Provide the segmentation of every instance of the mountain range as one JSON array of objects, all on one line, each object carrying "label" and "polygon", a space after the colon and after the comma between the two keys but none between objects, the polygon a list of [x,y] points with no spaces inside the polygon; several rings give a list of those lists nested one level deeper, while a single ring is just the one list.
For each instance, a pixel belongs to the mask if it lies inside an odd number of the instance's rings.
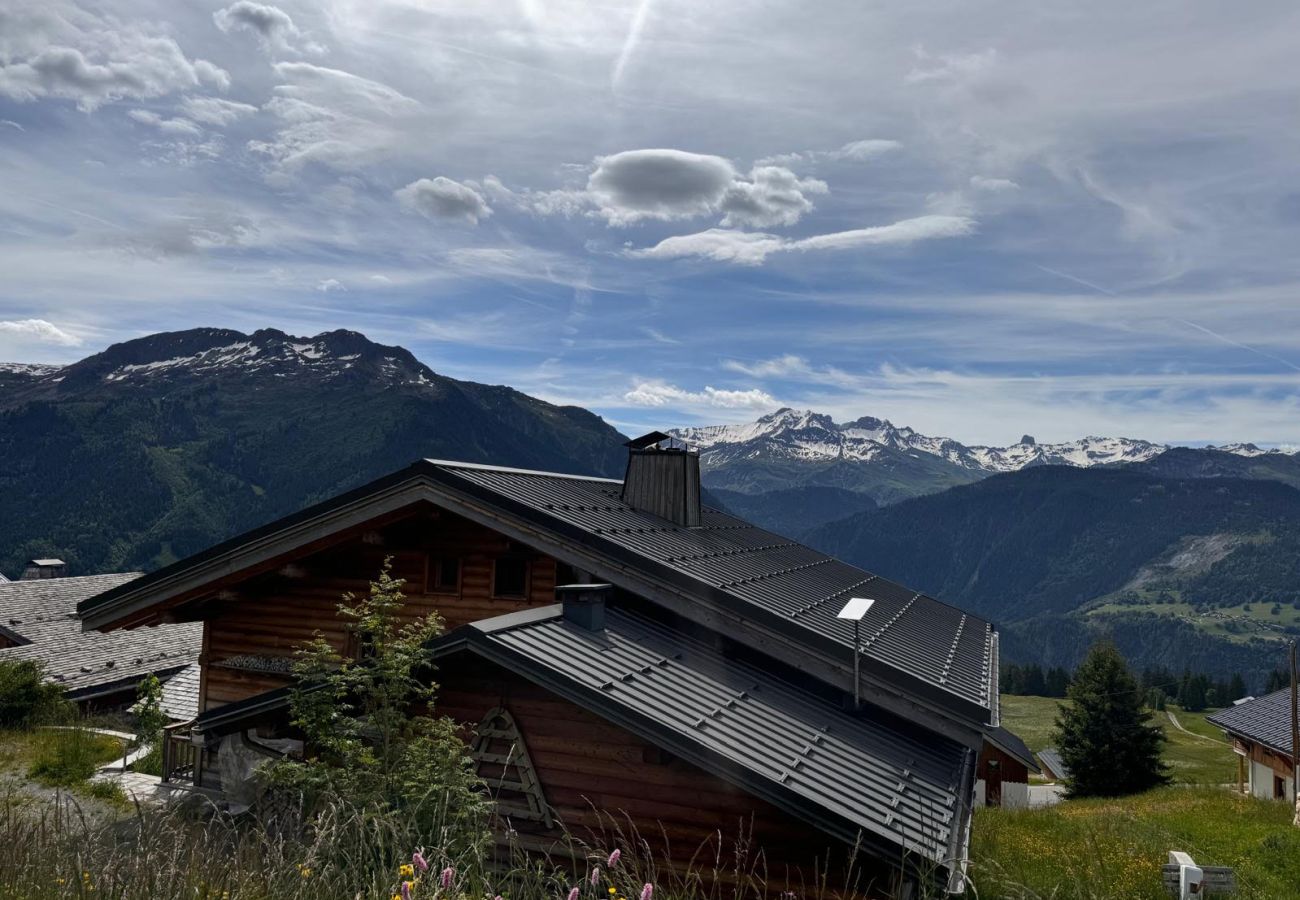
[{"label": "mountain range", "polygon": [[[1097,635],[1111,634],[1137,665],[1190,666],[1223,675],[1236,670],[1261,683],[1284,640],[1300,630],[1300,455],[1243,444],[1220,448],[1177,448],[1138,439],[1093,437],[1042,445],[1028,436],[1008,447],[971,446],[866,416],[842,425],[819,413],[783,409],[749,424],[677,429],[675,436],[700,449],[709,502],[996,620],[1003,635],[1003,659],[1069,667]],[[68,366],[0,365],[0,571],[14,573],[28,557],[60,556],[73,574],[156,567],[427,456],[615,476],[624,470],[623,434],[583,408],[555,406],[506,387],[464,382],[435,372],[406,351],[343,330],[299,338],[275,330],[196,329],[129,340]]]},{"label": "mountain range", "polygon": [[[760,524],[797,531],[833,521],[854,512],[979,481],[991,475],[1044,466],[1088,468],[1157,463],[1171,469],[1175,460],[1164,461],[1171,447],[1139,439],[1091,436],[1064,443],[1039,443],[1029,434],[1007,447],[967,445],[950,438],[930,436],[869,416],[841,424],[822,413],[784,408],[749,423],[672,429],[669,434],[701,452],[702,480],[715,497],[738,513],[747,509]],[[1257,474],[1246,477],[1300,476],[1295,454],[1244,443],[1220,448],[1179,448],[1176,457],[1182,467],[1248,468]]]},{"label": "mountain range", "polygon": [[155,568],[240,532],[428,456],[608,475],[622,474],[624,437],[597,416],[581,408],[554,406],[506,387],[460,381],[437,374],[403,348],[380,345],[355,332],[335,331],[301,339],[270,329],[248,333],[206,328],[133,339],[65,367],[8,365],[0,368],[0,572],[15,572],[28,557],[60,556],[74,573]]}]

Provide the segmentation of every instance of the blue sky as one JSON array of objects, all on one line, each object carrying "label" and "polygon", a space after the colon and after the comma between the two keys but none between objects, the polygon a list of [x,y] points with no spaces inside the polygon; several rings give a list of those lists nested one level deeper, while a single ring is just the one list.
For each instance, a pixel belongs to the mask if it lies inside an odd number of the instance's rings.
[{"label": "blue sky", "polygon": [[845,419],[870,414],[969,442],[1010,443],[1026,432],[1048,441],[1101,433],[1182,442],[1300,443],[1300,54],[1300,8],[1285,3],[835,2],[428,3],[363,0],[191,3],[0,2],[0,360],[65,362],[142,333],[204,325],[310,334],[342,326],[409,348],[436,370],[592,408],[623,428],[749,420],[780,405],[809,406]]}]

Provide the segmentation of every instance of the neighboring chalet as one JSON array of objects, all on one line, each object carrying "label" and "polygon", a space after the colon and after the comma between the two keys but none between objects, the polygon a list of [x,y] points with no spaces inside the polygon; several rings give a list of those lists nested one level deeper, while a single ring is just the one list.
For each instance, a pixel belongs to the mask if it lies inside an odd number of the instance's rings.
[{"label": "neighboring chalet", "polygon": [[1206,717],[1208,721],[1220,727],[1231,739],[1238,758],[1238,791],[1264,799],[1282,799],[1295,802],[1295,787],[1293,770],[1290,689],[1286,688],[1221,710]]},{"label": "neighboring chalet", "polygon": [[[0,661],[30,660],[41,664],[46,679],[63,687],[68,698],[85,707],[104,708],[128,705],[135,701],[137,684],[151,672],[165,681],[197,660],[202,638],[201,625],[171,625],[105,634],[83,632],[77,613],[78,602],[141,577],[137,573],[74,577],[38,576],[0,584]],[[194,694],[190,707],[196,708],[198,696]]]},{"label": "neighboring chalet", "polygon": [[[437,710],[469,725],[473,756],[498,795],[498,811],[525,848],[554,848],[564,829],[584,837],[617,818],[684,865],[702,843],[750,829],[774,882],[812,876],[815,862],[838,872],[852,845],[862,848],[866,869],[882,879],[933,880],[961,891],[977,777],[986,796],[1004,793],[1033,761],[1023,743],[998,726],[998,633],[986,621],[701,504],[697,454],[662,444],[657,434],[632,442],[625,481],[428,460],[86,600],[78,607],[86,629],[109,631],[174,622],[203,622],[199,716],[174,734],[164,753],[168,780],[229,793],[238,786],[221,784],[222,756],[265,752],[268,739],[288,747],[288,675],[294,649],[318,630],[346,652],[356,647],[335,609],[344,591],[364,591],[388,556],[405,583],[412,617],[438,611],[448,631],[432,645],[439,666]],[[837,614],[851,596],[874,601],[861,623],[859,709],[855,709],[853,630]]]}]

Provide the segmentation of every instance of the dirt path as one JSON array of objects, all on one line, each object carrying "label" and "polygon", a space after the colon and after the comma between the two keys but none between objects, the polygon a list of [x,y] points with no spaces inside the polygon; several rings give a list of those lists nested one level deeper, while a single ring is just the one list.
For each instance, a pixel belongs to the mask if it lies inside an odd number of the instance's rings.
[{"label": "dirt path", "polygon": [[1219,740],[1192,732],[1184,727],[1172,711],[1166,710],[1167,717],[1176,729],[1195,738],[1213,743],[1227,745],[1227,742]]}]

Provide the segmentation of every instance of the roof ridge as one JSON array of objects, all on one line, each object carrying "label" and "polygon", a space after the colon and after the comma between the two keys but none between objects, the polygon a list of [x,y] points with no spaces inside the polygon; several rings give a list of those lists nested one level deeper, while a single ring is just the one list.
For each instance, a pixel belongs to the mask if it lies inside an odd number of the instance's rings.
[{"label": "roof ridge", "polygon": [[549,478],[560,478],[622,485],[622,480],[600,476],[582,475],[504,466],[433,458],[424,458],[423,462],[442,468],[463,469],[468,469],[480,471],[492,471],[510,474],[539,476]]}]

